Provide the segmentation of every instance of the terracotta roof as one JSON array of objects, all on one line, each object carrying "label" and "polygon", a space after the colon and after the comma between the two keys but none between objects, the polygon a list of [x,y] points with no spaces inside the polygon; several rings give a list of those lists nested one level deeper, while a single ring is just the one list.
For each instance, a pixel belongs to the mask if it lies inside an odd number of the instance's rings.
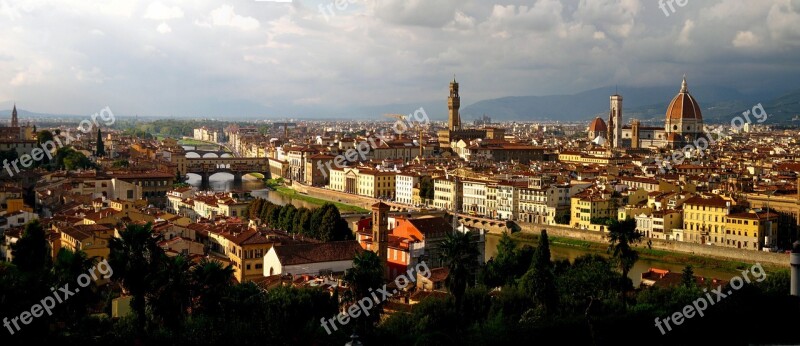
[{"label": "terracotta roof", "polygon": [[429,238],[444,237],[446,233],[452,229],[452,225],[443,218],[441,217],[432,217],[428,218],[422,218],[412,219],[408,220],[411,224],[421,232],[426,239]]},{"label": "terracotta roof", "polygon": [[312,263],[352,260],[355,255],[364,251],[360,244],[353,239],[348,241],[342,241],[322,243],[315,243],[291,245],[282,245],[273,247],[282,265],[294,265]]},{"label": "terracotta roof", "polygon": [[677,120],[684,119],[693,119],[702,120],[701,108],[693,97],[689,94],[685,79],[684,79],[681,91],[674,97],[667,109],[666,116],[667,119],[673,119]]},{"label": "terracotta roof", "polygon": [[588,131],[592,132],[607,132],[607,126],[603,119],[598,116],[590,123]]}]

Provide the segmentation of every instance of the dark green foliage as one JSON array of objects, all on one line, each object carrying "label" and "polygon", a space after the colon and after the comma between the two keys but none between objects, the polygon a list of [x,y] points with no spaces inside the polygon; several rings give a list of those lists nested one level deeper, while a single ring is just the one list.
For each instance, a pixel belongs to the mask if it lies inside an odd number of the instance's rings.
[{"label": "dark green foliage", "polygon": [[450,270],[445,282],[448,289],[459,303],[467,287],[472,285],[474,281],[475,272],[478,266],[478,259],[479,251],[475,243],[472,242],[472,233],[454,232],[449,232],[444,240],[439,244],[440,254],[444,264]]},{"label": "dark green foliage", "polygon": [[38,219],[27,223],[23,232],[19,240],[10,246],[13,252],[13,258],[12,263],[18,267],[21,271],[35,273],[40,273],[49,270],[52,264],[51,250],[44,231]]},{"label": "dark green foliage", "polygon": [[103,157],[106,155],[104,147],[104,143],[102,137],[101,129],[99,127],[97,131],[96,147],[95,156],[98,157]]},{"label": "dark green foliage", "polygon": [[[382,261],[376,253],[371,251],[364,251],[354,257],[352,269],[346,272],[345,279],[351,287],[351,291],[343,293],[344,300],[354,303],[364,297],[370,296],[370,290],[374,290],[381,287],[384,282],[384,277],[385,269]],[[362,315],[357,318],[357,325],[360,332],[366,332],[370,331],[379,318],[379,313],[382,309],[380,305],[370,310],[371,316]]]},{"label": "dark green foliage", "polygon": [[520,284],[523,291],[530,296],[537,307],[542,307],[545,313],[553,313],[557,306],[558,299],[555,285],[555,281],[549,246],[549,239],[545,230],[542,230],[538,245],[535,253],[534,260],[530,268],[520,280]]},{"label": "dark green foliage", "polygon": [[297,208],[292,205],[280,206],[260,198],[256,198],[248,206],[245,211],[245,215],[251,219],[260,219],[270,227],[305,236],[325,241],[337,241],[355,238],[345,219],[341,217],[338,209],[333,203],[326,203],[319,208],[312,210],[305,208]]},{"label": "dark green foliage", "polygon": [[694,273],[693,269],[691,265],[687,265],[683,270],[682,273],[681,284],[686,287],[691,287],[695,286],[696,282],[694,277]]},{"label": "dark green foliage", "polygon": [[83,154],[69,147],[63,147],[56,150],[55,161],[56,168],[70,170],[85,169],[94,168],[95,164]]},{"label": "dark green foliage", "polygon": [[497,246],[497,256],[487,261],[483,269],[480,273],[479,281],[488,287],[497,287],[516,284],[517,279],[525,273],[529,269],[535,250],[531,246],[527,245],[521,248],[517,248],[517,243],[508,234],[504,232]]}]

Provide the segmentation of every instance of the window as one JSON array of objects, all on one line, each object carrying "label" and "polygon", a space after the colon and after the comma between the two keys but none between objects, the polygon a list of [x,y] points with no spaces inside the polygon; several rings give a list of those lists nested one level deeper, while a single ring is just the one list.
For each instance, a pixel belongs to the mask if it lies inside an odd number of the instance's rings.
[{"label": "window", "polygon": [[249,264],[246,265],[246,270],[250,270],[251,269],[251,265]]}]

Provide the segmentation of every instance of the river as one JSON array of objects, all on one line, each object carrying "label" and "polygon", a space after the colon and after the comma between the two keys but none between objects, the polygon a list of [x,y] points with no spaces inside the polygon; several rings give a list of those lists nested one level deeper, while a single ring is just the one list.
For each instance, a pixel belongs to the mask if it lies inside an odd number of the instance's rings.
[{"label": "river", "polygon": [[[641,274],[648,271],[651,268],[667,269],[673,272],[681,273],[686,264],[678,263],[673,263],[650,259],[639,259],[635,264],[628,276],[633,282],[634,286],[638,286],[641,281]],[[551,254],[552,260],[561,260],[565,259],[573,261],[578,257],[587,254],[597,254],[595,252],[577,248],[550,245]],[[711,278],[729,280],[739,273],[724,270],[693,267],[695,275]],[[497,245],[501,236],[489,233],[486,237],[486,260],[496,255],[497,251]],[[537,243],[515,239],[520,246],[527,244],[536,247]],[[597,253],[607,258],[608,255],[601,253]]]},{"label": "river", "polygon": [[[210,187],[212,191],[223,191],[240,190],[251,191],[253,196],[263,198],[275,204],[282,205],[291,204],[298,208],[303,207],[315,210],[319,205],[300,200],[296,200],[266,188],[262,180],[258,177],[251,175],[243,176],[241,184],[234,184],[232,173],[217,173],[209,177]],[[686,264],[665,262],[651,259],[639,259],[629,274],[635,286],[640,283],[642,274],[652,267],[670,270],[674,272],[681,272]],[[571,261],[582,255],[594,252],[576,248],[557,246],[551,246],[551,253],[554,260],[567,259]],[[737,274],[735,273],[716,269],[694,268],[695,275],[699,275],[711,278],[719,278],[728,280]],[[486,238],[486,259],[496,255],[496,246],[501,236],[490,234]],[[187,183],[200,189],[201,179],[199,175],[189,173]],[[534,243],[518,240],[520,246],[524,244],[537,245]],[[201,157],[197,154],[189,153],[186,157]],[[186,145],[185,148],[190,150],[195,148]],[[216,154],[209,153],[202,156],[212,155],[216,158]],[[223,154],[223,157],[230,157],[230,154]],[[359,218],[357,217],[352,220],[348,219],[349,222]]]},{"label": "river", "polygon": [[[302,200],[296,200],[266,188],[264,183],[261,178],[250,174],[243,176],[241,184],[235,184],[233,178],[233,174],[221,172],[214,174],[209,177],[209,186],[212,191],[224,191],[238,190],[251,191],[252,196],[263,198],[275,204],[282,205],[291,204],[298,208],[303,207],[313,209],[319,206]],[[197,188],[201,188],[201,179],[200,175],[189,173],[187,183]],[[199,154],[192,152],[186,155],[187,158],[200,158]],[[205,153],[202,157],[218,157],[213,153]],[[194,150],[194,146],[182,146],[187,150]],[[232,157],[232,155],[225,153],[221,157]]]}]

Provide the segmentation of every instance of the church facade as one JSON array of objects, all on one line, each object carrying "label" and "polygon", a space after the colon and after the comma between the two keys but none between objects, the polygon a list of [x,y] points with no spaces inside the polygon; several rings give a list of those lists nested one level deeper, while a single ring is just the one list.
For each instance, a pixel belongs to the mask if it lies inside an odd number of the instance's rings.
[{"label": "church facade", "polygon": [[665,116],[665,123],[663,127],[641,126],[640,121],[634,120],[628,125],[622,126],[622,97],[617,94],[611,96],[611,107],[609,115],[609,126],[605,125],[599,117],[593,120],[589,128],[589,134],[592,141],[596,140],[597,136],[604,132],[600,130],[605,129],[605,146],[616,149],[629,148],[681,148],[706,135],[704,131],[704,126],[701,108],[696,100],[689,92],[685,76],[680,91],[672,100],[667,108]]}]

